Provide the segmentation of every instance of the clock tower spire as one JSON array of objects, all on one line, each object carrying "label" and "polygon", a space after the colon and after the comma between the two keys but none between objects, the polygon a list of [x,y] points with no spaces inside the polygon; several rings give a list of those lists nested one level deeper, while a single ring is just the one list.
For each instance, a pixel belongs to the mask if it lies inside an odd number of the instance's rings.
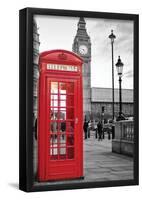
[{"label": "clock tower spire", "polygon": [[79,21],[77,25],[77,32],[75,37],[74,40],[72,48],[73,52],[77,53],[84,61],[82,73],[83,79],[83,105],[84,117],[86,114],[87,119],[89,120],[91,112],[91,43],[90,38],[87,32],[86,27],[86,23],[84,17],[80,17]]}]

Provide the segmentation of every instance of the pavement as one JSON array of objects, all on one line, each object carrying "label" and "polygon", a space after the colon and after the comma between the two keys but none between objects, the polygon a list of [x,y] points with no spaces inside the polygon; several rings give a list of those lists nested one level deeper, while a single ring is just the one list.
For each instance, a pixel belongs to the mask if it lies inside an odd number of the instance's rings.
[{"label": "pavement", "polygon": [[85,157],[84,168],[85,180],[88,181],[103,181],[120,180],[124,180],[133,179],[133,159],[134,158],[123,155],[115,153],[112,153],[112,140],[108,140],[106,136],[104,140],[100,141],[99,141],[95,138],[93,134],[92,133],[91,137],[84,141],[84,147]]},{"label": "pavement", "polygon": [[[133,157],[130,157],[123,155],[115,153],[112,153],[112,140],[108,140],[107,136],[106,138],[100,141],[96,139],[93,132],[91,132],[91,137],[85,140],[84,141],[84,179],[78,180],[74,180],[58,181],[58,184],[66,183],[87,182],[109,181],[116,180],[129,180],[133,179]],[[35,184],[40,185],[44,184],[51,185],[57,184],[57,181],[53,182],[41,183],[35,182]]]}]

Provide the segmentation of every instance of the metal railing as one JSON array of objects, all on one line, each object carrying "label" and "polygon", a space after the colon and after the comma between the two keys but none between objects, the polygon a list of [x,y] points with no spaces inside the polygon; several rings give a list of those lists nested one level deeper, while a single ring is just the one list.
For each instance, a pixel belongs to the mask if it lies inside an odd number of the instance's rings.
[{"label": "metal railing", "polygon": [[122,132],[121,139],[129,141],[134,141],[134,122],[132,121],[123,121],[122,124]]}]

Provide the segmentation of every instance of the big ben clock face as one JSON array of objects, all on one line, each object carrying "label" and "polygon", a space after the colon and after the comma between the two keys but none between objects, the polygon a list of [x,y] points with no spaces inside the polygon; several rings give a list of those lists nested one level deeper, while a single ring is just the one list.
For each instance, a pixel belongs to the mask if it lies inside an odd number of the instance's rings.
[{"label": "big ben clock face", "polygon": [[83,45],[80,45],[79,48],[79,53],[83,55],[86,55],[88,53],[88,49],[87,46]]}]

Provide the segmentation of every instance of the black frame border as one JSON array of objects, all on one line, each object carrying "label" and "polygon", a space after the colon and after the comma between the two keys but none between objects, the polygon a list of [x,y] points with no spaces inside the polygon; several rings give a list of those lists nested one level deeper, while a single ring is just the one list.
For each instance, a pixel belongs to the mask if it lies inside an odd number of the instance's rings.
[{"label": "black frame border", "polygon": [[[19,81],[20,85],[19,90],[19,146],[19,189],[27,192],[44,191],[55,190],[78,189],[86,188],[109,187],[119,186],[138,185],[139,183],[139,15],[135,14],[110,13],[102,12],[83,11],[67,10],[51,9],[37,8],[26,8],[19,11],[19,59]],[[33,145],[32,124],[33,116],[32,118],[33,108],[33,15],[50,15],[55,16],[78,17],[97,18],[125,20],[132,20],[134,23],[134,134],[134,180],[107,181],[103,182],[73,183],[64,184],[48,185],[42,185],[38,186],[34,185],[33,178]]]}]

